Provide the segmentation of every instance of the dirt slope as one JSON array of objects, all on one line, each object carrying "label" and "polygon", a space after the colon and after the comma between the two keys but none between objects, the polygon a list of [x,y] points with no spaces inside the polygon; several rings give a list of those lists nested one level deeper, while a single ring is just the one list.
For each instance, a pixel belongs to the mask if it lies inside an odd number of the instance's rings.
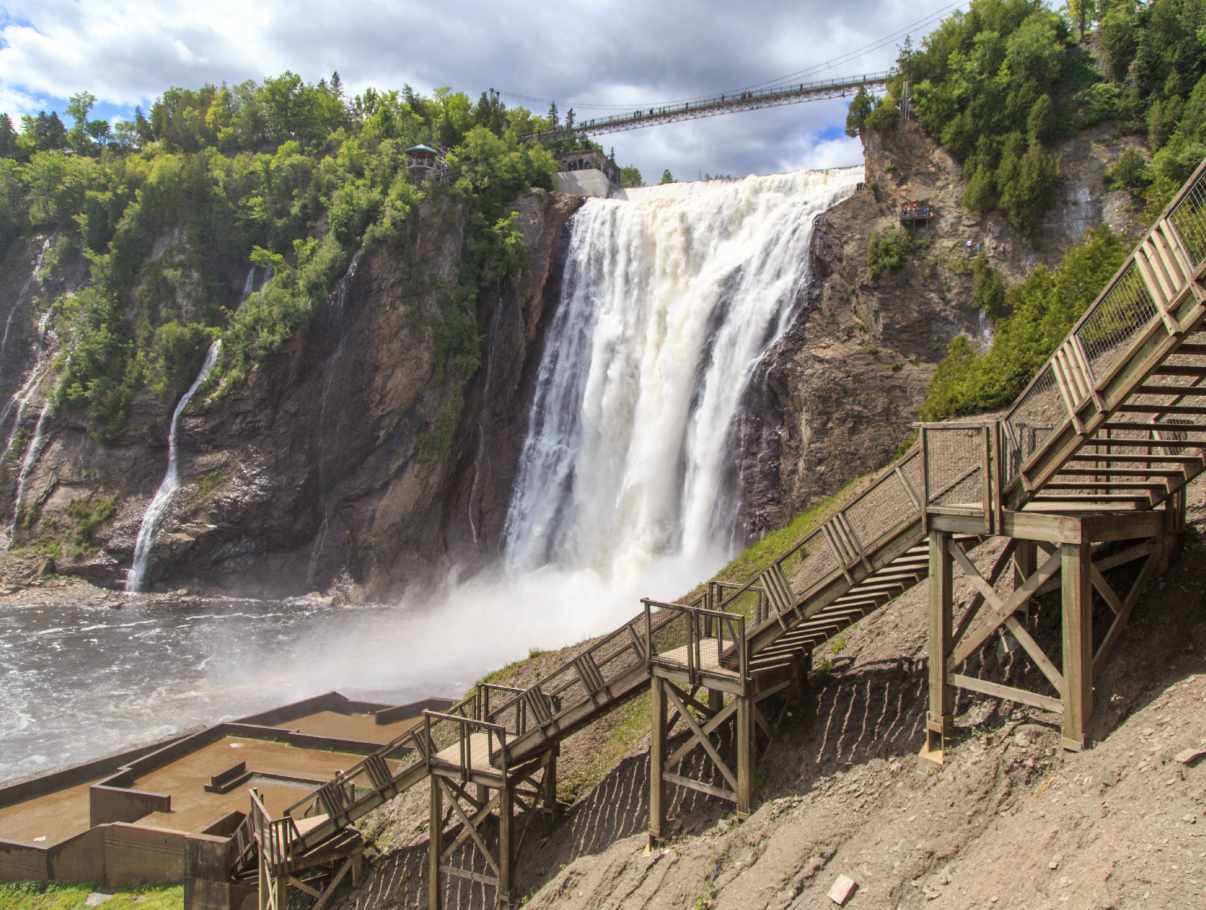
[{"label": "dirt slope", "polygon": [[[759,763],[757,809],[749,820],[738,824],[724,803],[671,788],[673,840],[662,851],[645,851],[649,760],[641,749],[620,761],[598,787],[569,807],[556,827],[537,822],[524,839],[517,868],[518,887],[532,908],[804,908],[832,906],[825,894],[840,873],[856,879],[859,887],[848,908],[1206,908],[1206,761],[1189,767],[1173,760],[1177,752],[1206,742],[1206,491],[1195,490],[1185,545],[1170,573],[1148,586],[1112,663],[1097,682],[1096,747],[1077,755],[1060,750],[1057,717],[963,695],[958,703],[958,741],[940,770],[918,762],[925,712],[925,591],[923,584],[818,653],[810,704],[786,707],[778,736]],[[426,788],[392,804],[376,821],[381,853],[366,884],[344,901],[345,908],[423,907]],[[563,765],[588,764],[607,737],[600,731],[565,745]],[[448,907],[492,907],[493,895],[480,885],[450,886]],[[1001,648],[985,655],[1016,684],[1034,675],[1027,662]],[[1030,629],[1040,640],[1054,629],[1052,609],[1033,610]],[[981,564],[991,560],[996,547],[987,545],[977,555]],[[612,721],[646,728],[643,715]]]}]

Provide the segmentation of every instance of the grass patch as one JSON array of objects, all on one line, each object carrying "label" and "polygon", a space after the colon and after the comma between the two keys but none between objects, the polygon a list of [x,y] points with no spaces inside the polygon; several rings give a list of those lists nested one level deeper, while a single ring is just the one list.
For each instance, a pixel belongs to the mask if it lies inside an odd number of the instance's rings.
[{"label": "grass patch", "polygon": [[[751,545],[715,574],[714,579],[744,584],[752,580],[788,549],[809,534],[839,508],[847,503],[866,478],[866,474],[850,481],[835,493],[821,500],[797,514],[786,526],[769,532]],[[702,583],[681,600],[686,601],[702,593],[706,583]]]},{"label": "grass patch", "polygon": [[[0,883],[0,906],[8,910],[77,910],[86,906],[86,899],[91,892],[106,890],[90,884],[71,884],[28,882]],[[113,898],[101,905],[108,910],[179,910],[184,906],[182,885],[150,885],[114,893]]]}]

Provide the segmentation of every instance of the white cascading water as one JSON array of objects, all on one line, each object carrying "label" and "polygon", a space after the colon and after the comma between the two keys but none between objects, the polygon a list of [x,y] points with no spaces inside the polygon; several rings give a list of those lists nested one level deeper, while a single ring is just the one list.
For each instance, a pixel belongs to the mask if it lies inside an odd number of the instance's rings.
[{"label": "white cascading water", "polygon": [[179,485],[178,462],[178,425],[180,417],[212,369],[220,349],[220,341],[215,341],[209,348],[201,370],[191,385],[179,401],[172,415],[169,432],[169,458],[166,472],[142,519],[137,536],[132,566],[127,577],[126,589],[129,593],[143,590],[150,553],[163,515]]},{"label": "white cascading water", "polygon": [[[150,554],[164,513],[179,486],[178,459],[178,427],[181,416],[214,367],[221,345],[220,340],[215,340],[211,345],[201,368],[193,382],[176,405],[170,422],[168,440],[169,457],[166,472],[142,519],[136,539],[133,561],[126,580],[126,592],[136,593],[143,590]],[[240,302],[240,306],[255,289],[255,266],[247,272]]]},{"label": "white cascading water", "polygon": [[561,298],[539,372],[527,439],[504,533],[507,564],[512,573],[544,566],[589,567],[606,577],[632,577],[664,556],[715,564],[729,554],[736,517],[732,430],[744,392],[760,358],[787,330],[809,275],[809,249],[815,217],[855,190],[863,168],[845,168],[720,182],[684,184],[630,191],[628,201],[589,200],[574,217]]}]

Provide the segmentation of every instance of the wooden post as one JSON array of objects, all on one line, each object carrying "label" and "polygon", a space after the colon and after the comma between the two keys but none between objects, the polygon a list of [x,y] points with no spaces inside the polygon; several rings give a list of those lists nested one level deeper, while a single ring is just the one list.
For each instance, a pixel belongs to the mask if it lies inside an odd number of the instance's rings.
[{"label": "wooden post", "polygon": [[552,748],[547,754],[544,761],[545,765],[544,775],[542,781],[542,794],[545,811],[549,818],[555,819],[558,814],[557,791],[557,768],[558,748]]},{"label": "wooden post", "polygon": [[430,774],[430,824],[428,862],[428,910],[442,910],[442,897],[440,863],[443,846],[442,841],[442,825],[443,817],[441,783],[435,774]]},{"label": "wooden post", "polygon": [[1062,600],[1062,638],[1064,691],[1062,695],[1063,705],[1062,744],[1066,749],[1078,751],[1088,745],[1087,728],[1093,709],[1093,667],[1092,588],[1089,570],[1091,563],[1091,543],[1061,544]]},{"label": "wooden post", "polygon": [[707,704],[710,709],[714,711],[718,711],[722,709],[724,704],[724,694],[722,690],[707,689]]},{"label": "wooden post", "polygon": [[928,533],[930,588],[928,652],[929,706],[927,721],[927,738],[920,756],[939,764],[943,761],[944,738],[951,732],[954,707],[954,689],[948,683],[948,659],[953,631],[953,581],[952,558],[947,548],[948,534],[931,529]]},{"label": "wooden post", "polygon": [[[1018,539],[1016,543],[1014,554],[1015,581],[1014,585],[1015,589],[1023,584],[1037,570],[1037,544],[1033,541],[1022,540]],[[1022,612],[1028,622],[1030,615],[1030,603],[1029,599]]]},{"label": "wooden post", "polygon": [[496,906],[501,910],[509,910],[513,905],[512,885],[513,833],[513,783],[505,778],[499,794],[499,811],[498,878],[496,896]]},{"label": "wooden post", "polygon": [[259,910],[267,910],[269,903],[269,867],[265,855],[267,844],[261,843],[258,849],[258,880],[257,905]]},{"label": "wooden post", "polygon": [[665,811],[664,801],[665,789],[664,775],[666,754],[666,733],[667,711],[666,697],[663,687],[666,683],[655,675],[651,680],[651,735],[649,779],[650,785],[650,814],[648,838],[648,844],[651,849],[657,847],[664,835]]},{"label": "wooden post", "polygon": [[736,695],[737,703],[736,719],[737,729],[737,774],[736,811],[739,818],[746,818],[750,815],[753,799],[753,771],[755,740],[753,726],[754,720],[753,713],[755,709],[752,698],[747,695]]}]

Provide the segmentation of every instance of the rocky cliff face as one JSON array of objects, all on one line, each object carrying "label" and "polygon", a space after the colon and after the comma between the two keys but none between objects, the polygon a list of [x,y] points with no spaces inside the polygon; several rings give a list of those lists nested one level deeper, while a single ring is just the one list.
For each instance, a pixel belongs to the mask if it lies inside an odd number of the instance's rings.
[{"label": "rocky cliff face", "polygon": [[[441,361],[437,314],[457,276],[464,233],[456,211],[420,211],[401,250],[366,252],[302,332],[243,384],[214,402],[199,394],[180,421],[180,489],[171,501],[152,553],[148,579],[153,583],[275,596],[327,589],[338,582],[353,587],[355,596],[380,598],[456,563],[474,563],[496,546],[522,436],[528,385],[538,359],[541,331],[549,304],[555,301],[565,225],[580,199],[536,192],[519,203],[529,261],[520,278],[480,294],[477,314],[483,363],[466,387]],[[75,534],[100,502],[113,502],[114,515],[89,533],[95,546],[76,547],[76,556],[59,556],[59,568],[120,586],[130,565],[139,524],[166,468],[168,425],[175,402],[146,397],[135,402],[124,433],[101,445],[68,413],[48,415],[40,448],[30,456],[32,442],[15,440],[26,472],[18,543]],[[24,409],[21,434],[31,434],[48,390],[43,382],[38,402]],[[31,366],[6,360],[0,379],[8,391]],[[30,258],[27,249],[10,251],[10,258]]]},{"label": "rocky cliff face", "polygon": [[[1064,178],[1036,248],[1018,235],[998,213],[980,216],[962,209],[963,182],[960,166],[913,122],[907,120],[891,133],[865,135],[865,183],[856,193],[821,217],[813,242],[810,285],[803,292],[793,329],[764,359],[751,386],[737,436],[744,530],[750,537],[786,522],[795,513],[854,477],[881,467],[907,437],[934,370],[954,337],[962,332],[986,345],[991,325],[972,305],[971,257],[979,252],[1012,283],[1040,263],[1055,264],[1066,248],[1104,220],[1117,230],[1133,230],[1138,216],[1126,192],[1108,193],[1103,183],[1105,168],[1131,140],[1115,138],[1108,125],[1080,134],[1063,145]],[[871,278],[867,255],[868,236],[898,226],[902,202],[928,200],[936,215],[927,225],[910,228],[913,244],[902,269]]]},{"label": "rocky cliff face", "polygon": [[[558,300],[569,218],[582,198],[536,192],[519,202],[528,263],[518,279],[479,292],[477,318],[482,361],[468,382],[451,374],[440,355],[439,317],[462,258],[463,229],[457,211],[422,209],[399,248],[366,252],[306,327],[242,385],[214,402],[199,394],[180,421],[181,481],[153,547],[148,578],[153,585],[278,596],[341,587],[356,597],[383,598],[456,566],[474,569],[497,555],[549,313]],[[743,534],[752,538],[859,475],[881,466],[906,437],[936,365],[959,332],[986,341],[988,322],[971,304],[971,254],[979,250],[1010,279],[1017,280],[1038,262],[1051,262],[1101,217],[1124,230],[1134,217],[1125,197],[1105,192],[1102,172],[1123,146],[1103,128],[1072,140],[1064,150],[1066,180],[1050,215],[1043,248],[1029,246],[997,215],[981,217],[963,211],[960,167],[913,123],[866,138],[866,181],[854,195],[821,217],[812,242],[810,283],[802,290],[793,327],[760,364],[734,431]],[[44,406],[53,388],[56,341],[44,316],[48,302],[84,285],[85,262],[57,237],[17,241],[8,249],[0,282],[0,324],[7,336],[0,359],[5,455],[0,462],[0,509],[20,545],[60,541],[58,567],[118,587],[125,579],[140,521],[164,473],[173,400],[140,397],[120,438],[101,444],[72,413]],[[870,277],[867,236],[896,226],[902,201],[928,199],[937,217],[917,229],[903,269]],[[225,276],[231,307],[237,302],[243,275]],[[170,258],[175,240],[167,236],[154,255]]]}]

